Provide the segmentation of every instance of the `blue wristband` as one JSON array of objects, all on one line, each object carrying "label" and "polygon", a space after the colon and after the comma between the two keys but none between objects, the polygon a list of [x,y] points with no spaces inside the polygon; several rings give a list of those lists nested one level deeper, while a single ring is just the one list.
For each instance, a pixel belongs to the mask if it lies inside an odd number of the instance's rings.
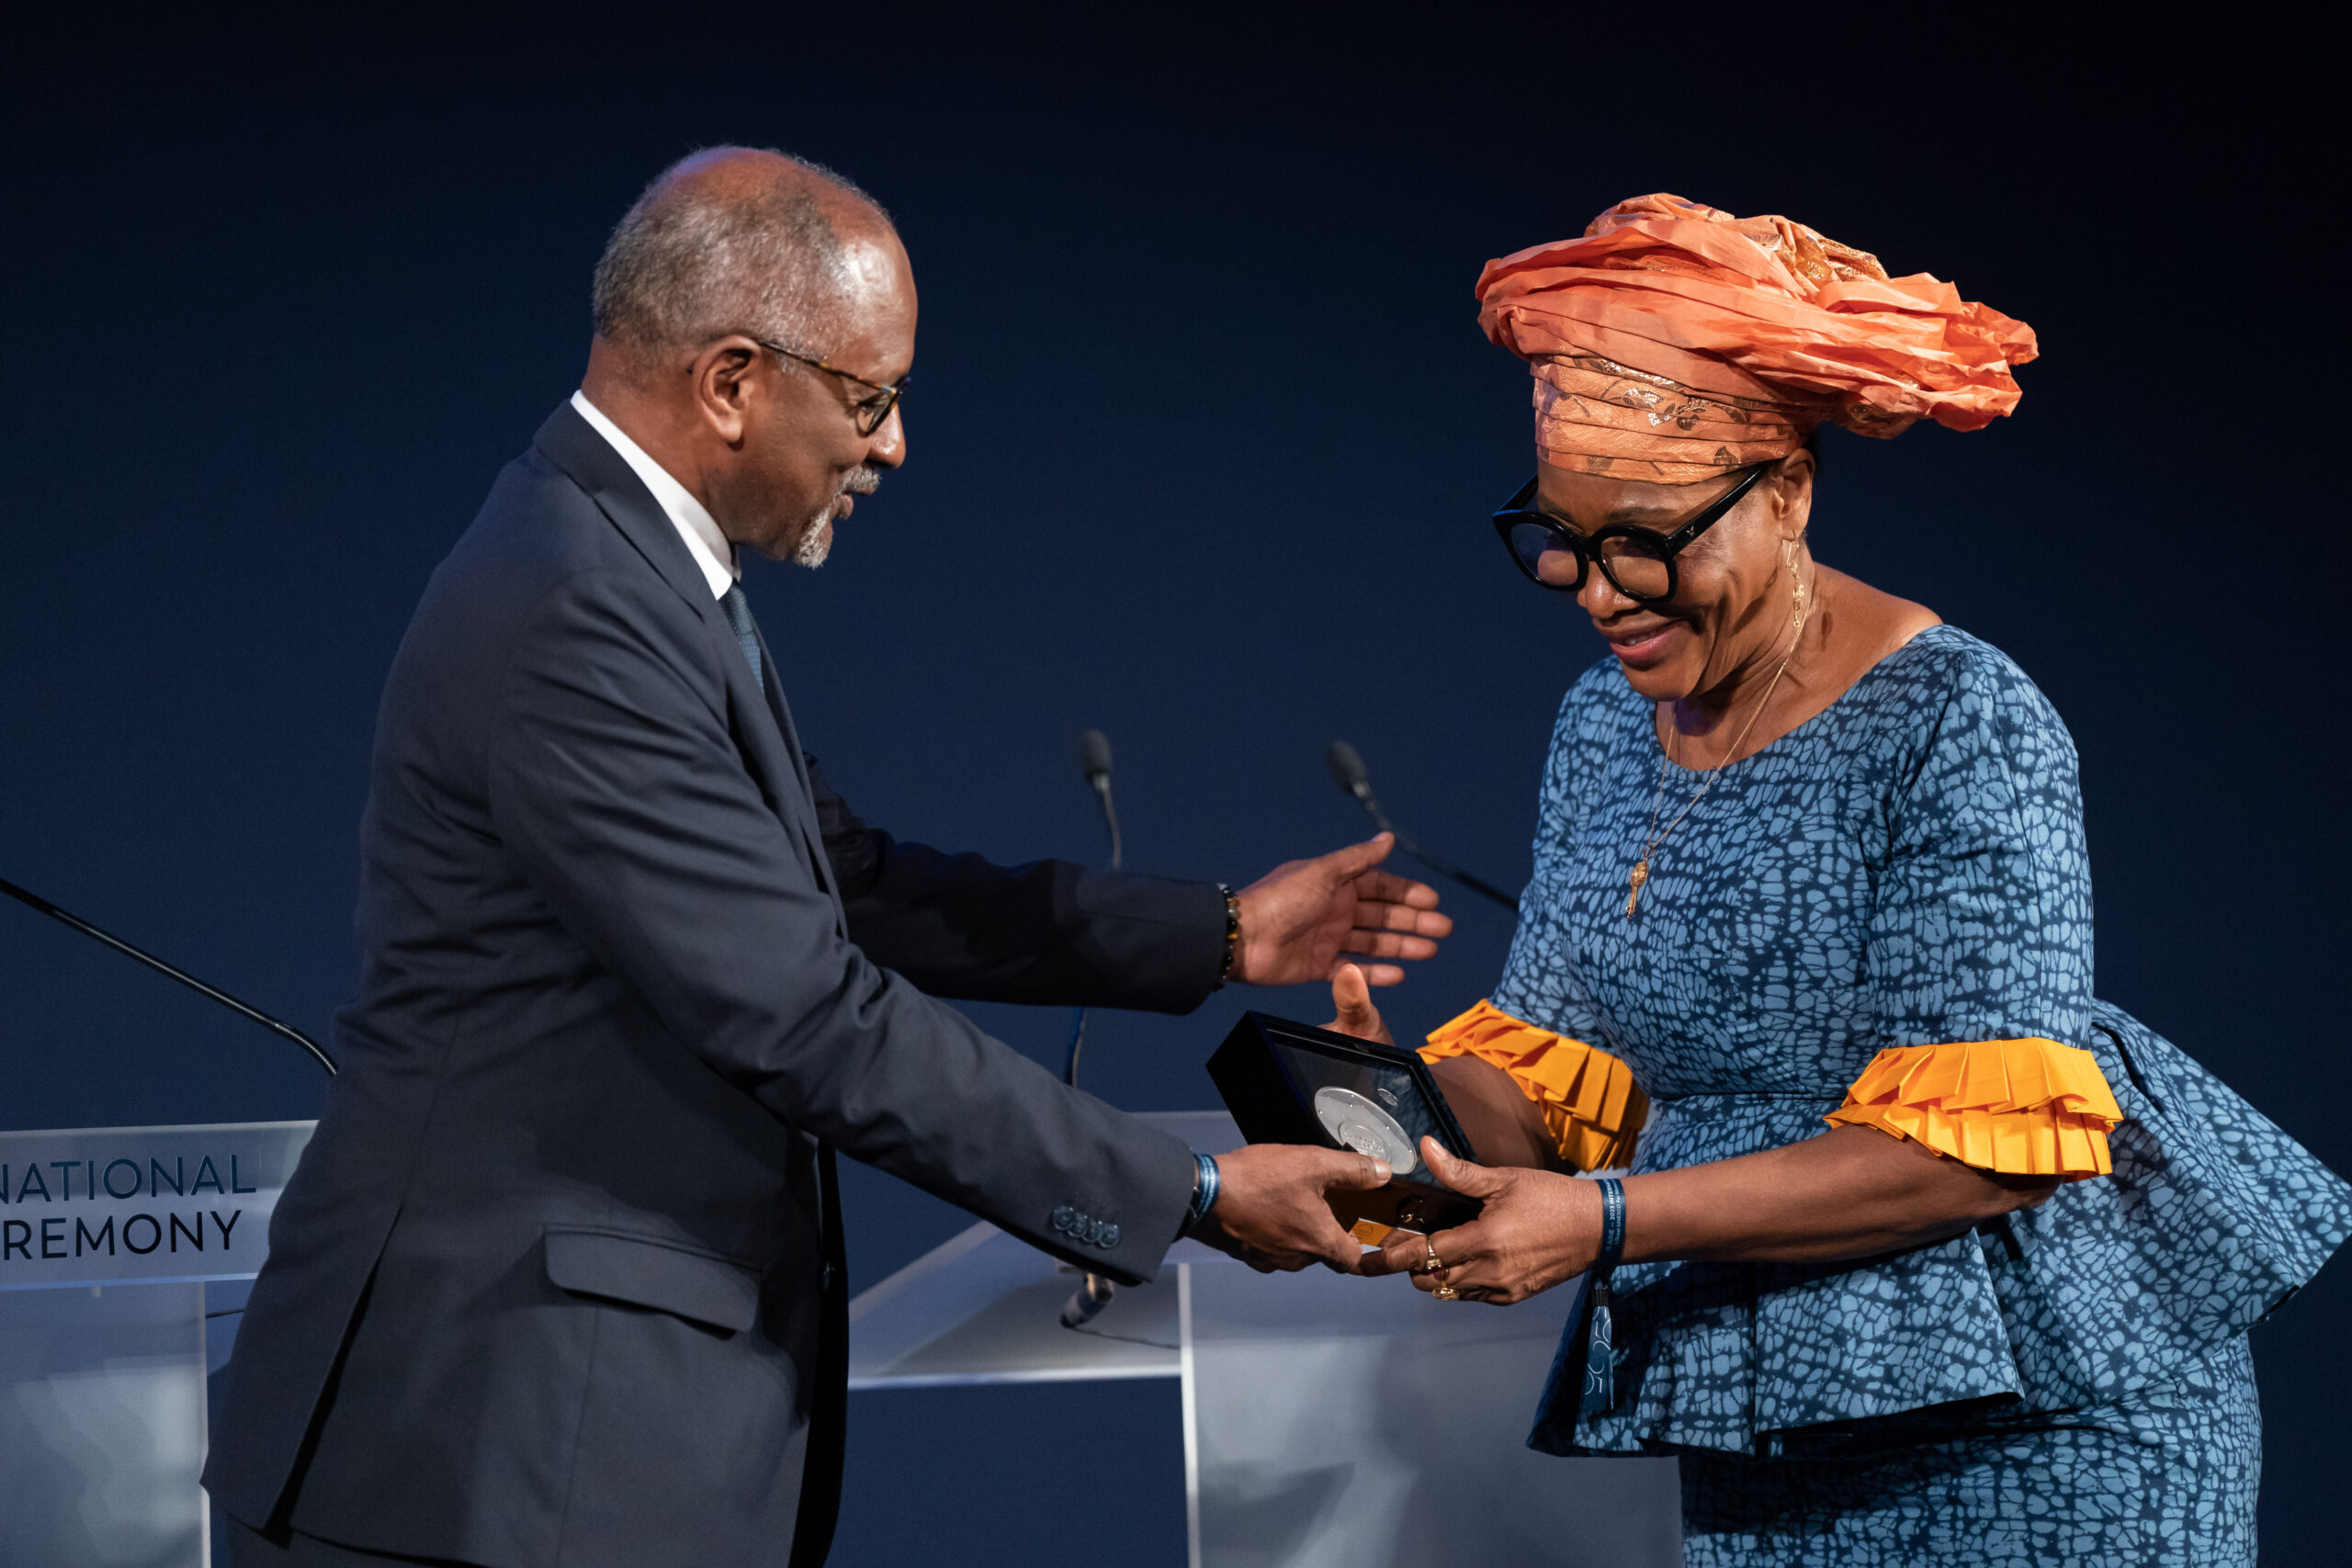
[{"label": "blue wristband", "polygon": [[1218,1168],[1214,1157],[1206,1154],[1195,1153],[1196,1182],[1191,1202],[1179,1233],[1180,1236],[1189,1235],[1213,1209],[1218,1193],[1219,1179]]},{"label": "blue wristband", "polygon": [[1593,1272],[1604,1275],[1621,1261],[1625,1232],[1625,1201],[1621,1179],[1604,1177],[1597,1181],[1603,1206],[1603,1226],[1600,1248],[1592,1266]]},{"label": "blue wristband", "polygon": [[1579,1404],[1580,1416],[1599,1416],[1613,1409],[1616,1397],[1614,1375],[1623,1355],[1615,1349],[1609,1276],[1622,1258],[1625,1228],[1625,1205],[1622,1183],[1618,1179],[1601,1179],[1597,1181],[1603,1207],[1601,1237],[1599,1251],[1588,1273],[1583,1305],[1585,1343],[1584,1385]]}]

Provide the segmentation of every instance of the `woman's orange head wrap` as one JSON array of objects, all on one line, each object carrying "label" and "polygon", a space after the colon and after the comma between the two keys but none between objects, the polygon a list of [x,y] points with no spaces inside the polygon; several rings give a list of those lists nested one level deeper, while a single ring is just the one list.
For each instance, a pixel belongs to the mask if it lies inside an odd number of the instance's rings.
[{"label": "woman's orange head wrap", "polygon": [[1682,485],[1788,455],[1824,420],[1871,436],[1894,436],[1924,414],[1954,430],[1974,430],[2014,410],[2020,395],[2010,368],[2036,357],[2032,329],[1960,295],[1928,273],[1890,279],[1878,260],[1779,215],[1742,219],[1667,194],[1630,198],[1595,219],[1580,239],[1540,245],[1487,264],[1477,283],[1481,323],[1491,340],[1527,359],[1534,375],[1537,443],[1544,462],[1567,469]]}]

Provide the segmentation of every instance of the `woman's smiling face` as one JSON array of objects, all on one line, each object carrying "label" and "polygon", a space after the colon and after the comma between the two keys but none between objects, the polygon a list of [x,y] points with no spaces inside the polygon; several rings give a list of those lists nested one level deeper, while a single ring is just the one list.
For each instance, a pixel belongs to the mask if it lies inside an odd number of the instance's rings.
[{"label": "woman's smiling face", "polygon": [[[1589,571],[1575,597],[1611,649],[1634,690],[1654,702],[1676,701],[1713,689],[1777,653],[1789,624],[1791,591],[1784,566],[1785,547],[1801,544],[1809,512],[1814,466],[1811,453],[1800,450],[1772,466],[1725,515],[1688,545],[1675,558],[1677,583],[1670,601],[1647,606],[1623,594],[1599,569]],[[1537,502],[1579,535],[1623,523],[1668,536],[1739,484],[1740,472],[1686,487],[1615,479],[1543,465],[1538,469]]]}]

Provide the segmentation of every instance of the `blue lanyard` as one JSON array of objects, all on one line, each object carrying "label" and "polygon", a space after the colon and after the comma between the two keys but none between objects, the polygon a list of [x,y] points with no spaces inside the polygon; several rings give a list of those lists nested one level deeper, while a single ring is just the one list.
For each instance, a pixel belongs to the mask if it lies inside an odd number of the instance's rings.
[{"label": "blue lanyard", "polygon": [[1622,1182],[1616,1179],[1599,1179],[1603,1213],[1601,1245],[1589,1272],[1586,1293],[1588,1304],[1584,1387],[1579,1414],[1593,1416],[1610,1412],[1615,1404],[1614,1373],[1619,1358],[1614,1348],[1609,1283],[1610,1273],[1621,1260],[1624,1239],[1625,1206]]}]

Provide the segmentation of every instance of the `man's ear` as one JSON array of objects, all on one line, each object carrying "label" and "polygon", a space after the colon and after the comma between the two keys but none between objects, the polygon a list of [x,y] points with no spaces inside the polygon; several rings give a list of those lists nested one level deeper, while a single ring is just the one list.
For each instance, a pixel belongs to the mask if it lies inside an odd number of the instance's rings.
[{"label": "man's ear", "polygon": [[749,393],[747,383],[759,363],[762,352],[747,336],[733,335],[715,341],[697,355],[691,368],[693,396],[697,412],[717,435],[730,447],[741,445],[745,435]]}]

